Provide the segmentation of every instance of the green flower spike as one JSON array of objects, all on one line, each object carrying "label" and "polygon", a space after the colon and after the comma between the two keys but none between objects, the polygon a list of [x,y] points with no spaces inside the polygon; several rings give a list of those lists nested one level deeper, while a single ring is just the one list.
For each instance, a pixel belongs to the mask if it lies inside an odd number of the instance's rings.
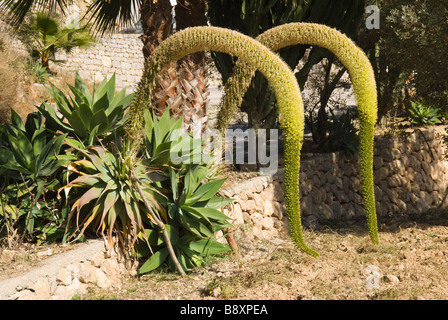
[{"label": "green flower spike", "polygon": [[[354,42],[346,36],[335,29],[320,24],[304,23],[290,23],[273,28],[258,36],[256,40],[275,51],[285,47],[300,44],[316,45],[327,49],[334,53],[341,62],[348,70],[358,102],[358,107],[360,119],[360,168],[362,189],[369,233],[371,239],[374,244],[379,244],[374,192],[373,171],[373,157],[374,127],[377,120],[377,95],[375,79],[372,67],[368,59],[362,50],[356,46]],[[233,76],[229,78],[226,84],[225,93],[218,116],[218,128],[222,133],[226,129],[232,116],[241,104],[244,95],[256,71],[255,67],[239,59],[234,68]],[[289,158],[285,163],[292,166],[288,161],[296,161],[296,158]]]},{"label": "green flower spike", "polygon": [[287,159],[285,167],[285,198],[292,239],[299,248],[311,255],[318,256],[319,254],[307,246],[303,240],[299,200],[299,183],[300,153],[303,141],[304,123],[304,110],[299,86],[293,73],[287,65],[275,54],[256,40],[232,30],[214,27],[196,27],[182,30],[174,34],[159,45],[146,62],[144,76],[141,81],[133,103],[130,110],[130,122],[127,129],[127,134],[132,144],[138,145],[144,125],[143,114],[150,102],[155,87],[155,77],[169,62],[178,60],[184,56],[195,52],[207,50],[227,53],[237,56],[259,70],[267,79],[273,88],[276,96],[280,115],[280,121],[285,137],[285,159]]}]

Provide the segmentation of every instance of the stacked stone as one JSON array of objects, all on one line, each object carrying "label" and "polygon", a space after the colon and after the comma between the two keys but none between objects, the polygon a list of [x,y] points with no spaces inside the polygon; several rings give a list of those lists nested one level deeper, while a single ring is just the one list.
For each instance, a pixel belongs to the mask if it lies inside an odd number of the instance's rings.
[{"label": "stacked stone", "polygon": [[376,203],[379,215],[420,214],[425,212],[442,204],[442,200],[447,192],[448,168],[445,153],[446,147],[442,138],[436,136],[436,128],[429,128],[414,131],[414,132],[390,139],[379,139],[376,144],[374,163]]},{"label": "stacked stone", "polygon": [[105,76],[110,77],[115,73],[117,89],[125,88],[130,92],[135,91],[142,74],[144,59],[142,49],[142,43],[139,38],[139,34],[114,34],[103,38],[94,46],[86,50],[81,50],[77,47],[70,53],[59,52],[55,58],[64,62],[53,66],[57,71],[65,73],[74,73],[77,71],[83,79],[93,80],[97,83],[102,80]]},{"label": "stacked stone", "polygon": [[230,187],[223,191],[223,194],[235,200],[231,205],[223,209],[223,213],[230,217],[234,226],[243,226],[241,225],[251,226],[251,232],[247,233],[250,237],[252,234],[255,238],[267,240],[287,235],[289,233],[286,215],[286,210],[282,179],[283,169],[278,174],[274,175],[256,177],[234,186]]},{"label": "stacked stone", "polygon": [[[393,137],[379,137],[375,143],[374,158],[374,178],[377,216],[392,216],[423,213],[442,204],[448,185],[448,163],[445,156],[446,146],[441,134],[436,134],[434,128],[415,130],[411,133]],[[300,193],[302,221],[305,227],[317,228],[322,221],[335,220],[349,222],[356,218],[365,216],[360,178],[359,157],[348,157],[335,152],[327,154],[304,154],[302,158],[300,178]],[[284,191],[282,169],[277,174],[270,176],[260,176],[225,190],[225,194],[235,200],[233,206],[223,210],[234,220],[235,225],[252,224],[255,237],[269,239],[286,230]],[[444,206],[448,205],[447,199]]]},{"label": "stacked stone", "polygon": [[112,255],[105,255],[105,251],[99,251],[90,259],[81,259],[77,262],[73,262],[65,267],[61,268],[57,274],[53,276],[42,276],[22,287],[16,287],[17,292],[10,297],[9,300],[68,300],[73,299],[77,295],[81,296],[88,293],[88,288],[98,288],[103,290],[107,290],[121,287],[121,279],[124,274],[135,274],[135,267],[129,271],[121,261],[116,254]]}]

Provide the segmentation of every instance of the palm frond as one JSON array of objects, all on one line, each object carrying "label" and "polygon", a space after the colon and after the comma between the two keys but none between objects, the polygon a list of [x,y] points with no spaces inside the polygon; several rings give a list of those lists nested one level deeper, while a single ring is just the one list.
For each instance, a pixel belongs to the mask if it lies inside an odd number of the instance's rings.
[{"label": "palm frond", "polygon": [[27,13],[33,9],[37,11],[54,11],[58,8],[62,11],[66,10],[67,5],[73,1],[71,0],[0,0],[0,17],[9,22],[12,26],[17,27],[22,23]]},{"label": "palm frond", "polygon": [[102,34],[108,31],[112,32],[118,29],[128,27],[134,22],[138,21],[140,17],[140,9],[142,0],[122,0],[118,1],[106,0],[94,0],[89,6],[85,15],[90,17],[88,22],[92,22],[95,29]]}]

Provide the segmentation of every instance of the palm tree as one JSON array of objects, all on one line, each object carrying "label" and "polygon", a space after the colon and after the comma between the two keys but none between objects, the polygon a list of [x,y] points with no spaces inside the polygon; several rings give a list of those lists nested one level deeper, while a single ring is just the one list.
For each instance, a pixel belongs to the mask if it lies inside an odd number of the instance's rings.
[{"label": "palm tree", "polygon": [[74,47],[86,48],[94,44],[94,38],[90,35],[88,25],[81,26],[74,22],[69,23],[67,26],[63,27],[60,19],[51,16],[47,13],[43,12],[38,12],[35,16],[33,15],[30,20],[20,25],[19,34],[23,42],[27,47],[33,57],[40,59],[40,64],[45,67],[48,73],[52,73],[49,67],[49,62],[54,60],[56,52],[63,50],[69,53]]},{"label": "palm tree", "polygon": [[[184,122],[184,127],[190,131],[199,126],[204,129],[207,124],[206,114],[208,91],[206,79],[205,58],[202,53],[190,56],[171,66],[157,77],[158,86],[152,106],[157,115],[162,115],[165,109],[169,106],[172,115],[183,116]],[[170,0],[93,0],[88,7],[86,15],[100,33],[112,32],[119,28],[127,27],[136,20],[141,21],[143,34],[141,38],[143,43],[143,53],[145,57],[151,54],[157,45],[173,33],[173,9]],[[32,9],[41,10],[45,8],[52,10],[58,9],[63,12],[73,0],[0,0],[0,13],[8,16],[8,20],[16,26],[20,25],[27,13]],[[178,0],[175,8],[177,31],[187,27],[203,25],[206,23],[206,0]]]}]

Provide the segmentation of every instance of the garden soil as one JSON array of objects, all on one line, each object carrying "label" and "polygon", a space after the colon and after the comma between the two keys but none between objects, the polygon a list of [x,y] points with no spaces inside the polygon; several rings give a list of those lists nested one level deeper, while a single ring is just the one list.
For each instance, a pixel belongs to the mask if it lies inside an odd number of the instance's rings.
[{"label": "garden soil", "polygon": [[227,255],[215,260],[207,267],[191,271],[185,278],[161,269],[151,274],[129,279],[120,291],[112,292],[91,292],[87,299],[121,299],[125,300],[150,299],[188,299],[203,300],[207,299],[294,300],[328,300],[417,299],[432,300],[448,298],[448,212],[430,212],[420,217],[379,220],[380,244],[375,246],[371,242],[364,222],[354,223],[347,227],[338,222],[329,223],[320,230],[306,230],[304,235],[307,243],[320,253],[320,257],[314,258],[296,249],[286,234],[283,238],[266,241],[257,240],[241,230],[235,233],[240,249],[240,256]]},{"label": "garden soil", "polygon": [[[392,219],[379,219],[380,245],[372,245],[364,220],[345,225],[338,221],[330,221],[318,230],[304,230],[304,236],[307,244],[320,253],[320,257],[314,258],[296,249],[286,234],[272,240],[258,240],[251,234],[249,226],[236,230],[235,235],[240,251],[240,255],[227,254],[210,261],[207,267],[193,270],[183,277],[164,269],[145,275],[124,277],[122,287],[113,291],[90,290],[88,294],[76,298],[92,300],[97,299],[140,300],[164,299],[171,300],[247,300],[334,300],[419,299],[432,300],[448,298],[448,212],[431,212],[415,217],[404,217]],[[0,265],[0,277],[30,273],[41,266],[45,259],[55,259],[71,248],[56,245],[22,248],[24,258],[7,265]],[[52,251],[51,257],[46,258],[46,252]]]}]

